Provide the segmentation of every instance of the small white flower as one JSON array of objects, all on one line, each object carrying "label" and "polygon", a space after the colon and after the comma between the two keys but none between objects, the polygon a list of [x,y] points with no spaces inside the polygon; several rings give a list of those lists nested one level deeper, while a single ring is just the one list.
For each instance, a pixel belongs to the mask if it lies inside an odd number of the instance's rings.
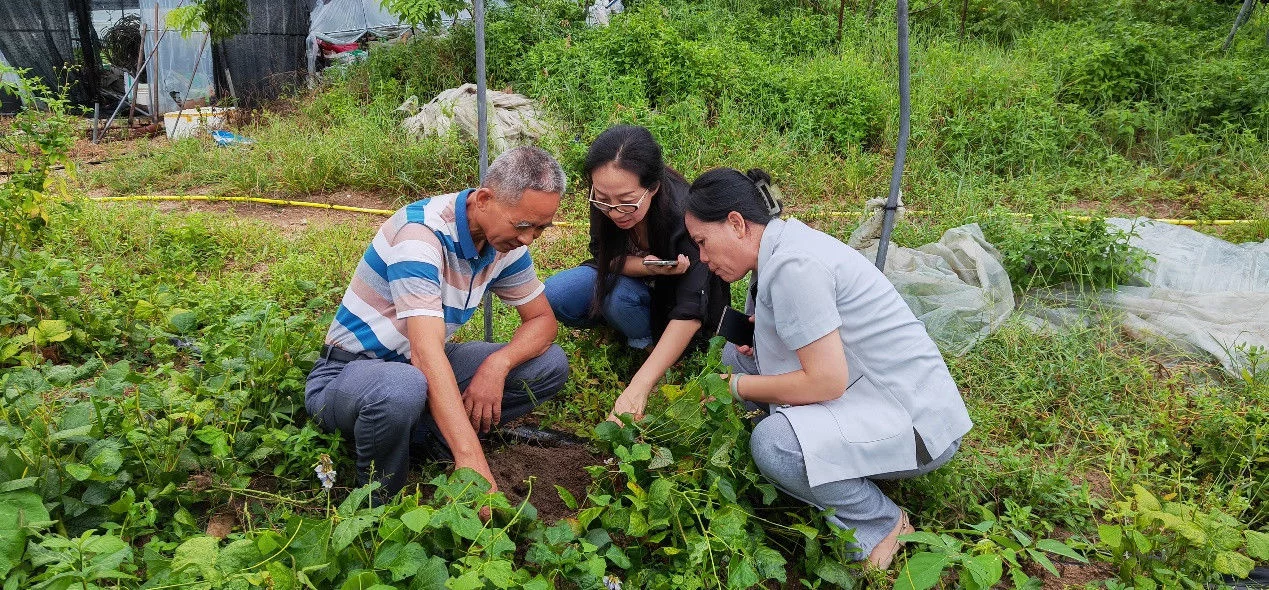
[{"label": "small white flower", "polygon": [[333,467],[333,463],[329,455],[323,453],[319,456],[319,460],[315,467],[315,472],[324,489],[329,490],[333,488],[335,482],[336,472]]},{"label": "small white flower", "polygon": [[607,590],[622,590],[622,582],[617,576],[613,575],[608,575],[604,577],[603,581]]}]

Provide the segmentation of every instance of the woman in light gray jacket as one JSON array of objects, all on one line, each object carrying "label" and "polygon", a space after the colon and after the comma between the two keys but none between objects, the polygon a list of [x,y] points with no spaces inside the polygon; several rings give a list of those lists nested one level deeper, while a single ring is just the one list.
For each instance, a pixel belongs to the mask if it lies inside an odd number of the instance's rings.
[{"label": "woman in light gray jacket", "polygon": [[714,169],[693,182],[686,204],[686,228],[700,249],[700,260],[725,281],[734,282],[753,271],[746,312],[752,315],[755,329],[753,347],[728,346],[723,359],[734,368],[729,383],[734,398],[767,406],[771,414],[757,424],[751,437],[751,450],[760,472],[788,494],[818,507],[836,509],[830,521],[841,528],[853,528],[860,553],[874,567],[886,569],[899,549],[898,536],[913,530],[904,511],[882,493],[873,480],[910,478],[927,473],[949,461],[972,426],[965,405],[936,345],[887,279],[863,256],[845,244],[794,219],[778,219],[780,204],[770,193],[770,177],[760,170]]}]

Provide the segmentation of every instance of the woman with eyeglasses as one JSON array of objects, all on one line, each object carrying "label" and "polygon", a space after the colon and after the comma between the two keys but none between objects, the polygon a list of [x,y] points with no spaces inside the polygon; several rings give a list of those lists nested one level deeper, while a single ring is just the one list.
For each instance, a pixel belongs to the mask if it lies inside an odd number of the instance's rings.
[{"label": "woman with eyeglasses", "polygon": [[708,170],[693,182],[685,204],[687,229],[698,246],[701,261],[725,280],[736,281],[753,272],[746,309],[754,321],[753,347],[726,346],[723,361],[734,368],[728,379],[731,394],[738,402],[758,404],[769,412],[751,432],[751,453],[761,473],[789,495],[834,513],[826,518],[835,527],[854,529],[859,557],[875,568],[888,568],[900,546],[899,536],[914,531],[905,513],[873,481],[904,479],[926,474],[951,460],[972,423],[959,391],[935,343],[890,282],[869,260],[842,242],[795,219],[782,220],[765,171],[724,169]]},{"label": "woman with eyeglasses", "polygon": [[559,272],[546,280],[546,295],[560,323],[583,329],[605,321],[623,335],[629,346],[650,353],[614,404],[610,419],[626,413],[641,418],[650,393],[671,366],[695,343],[706,341],[729,300],[728,285],[699,263],[698,250],[685,230],[683,204],[689,185],[680,174],[665,164],[660,146],[645,127],[624,125],[608,128],[593,141],[584,162],[584,174],[590,185],[590,254],[594,257],[578,267]]}]

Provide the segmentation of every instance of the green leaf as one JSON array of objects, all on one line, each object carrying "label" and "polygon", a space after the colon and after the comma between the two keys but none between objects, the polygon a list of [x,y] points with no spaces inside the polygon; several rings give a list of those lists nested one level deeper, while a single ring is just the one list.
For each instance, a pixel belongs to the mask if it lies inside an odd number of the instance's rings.
[{"label": "green leaf", "polygon": [[414,532],[422,532],[431,522],[435,509],[429,506],[423,506],[412,510],[402,515],[401,520],[404,525]]},{"label": "green leaf", "polygon": [[844,590],[848,590],[855,587],[855,580],[850,571],[843,564],[831,559],[822,560],[815,568],[814,574],[825,581],[835,585]]},{"label": "green leaf", "polygon": [[428,558],[427,552],[420,544],[413,542],[403,545],[394,543],[384,546],[375,557],[374,563],[375,569],[387,569],[392,575],[392,581],[398,581],[415,574]]},{"label": "green leaf", "polygon": [[21,561],[26,549],[27,532],[25,527],[34,523],[49,523],[50,515],[38,495],[27,492],[11,492],[0,494],[0,578],[4,578]]},{"label": "green leaf", "polygon": [[748,517],[741,509],[734,505],[727,505],[716,512],[709,526],[710,531],[726,542],[732,544],[744,542],[747,538],[745,527]]},{"label": "green leaf", "polygon": [[559,497],[570,510],[577,510],[578,505],[576,500],[572,493],[564,487],[557,484],[554,486]]},{"label": "green leaf", "polygon": [[791,524],[789,528],[800,532],[809,540],[815,539],[819,535],[819,531],[816,529],[807,525],[799,523]]},{"label": "green leaf", "polygon": [[938,582],[944,569],[948,563],[948,555],[928,552],[920,552],[910,557],[898,575],[894,586],[895,590],[927,590],[935,586]]},{"label": "green leaf", "polygon": [[766,579],[775,579],[781,582],[786,582],[786,568],[787,562],[783,555],[774,549],[765,545],[759,545],[754,552],[754,558],[756,567],[760,575]]},{"label": "green leaf", "polygon": [[672,451],[665,447],[661,446],[654,449],[652,458],[647,467],[650,469],[660,469],[672,465],[674,461]]},{"label": "green leaf", "polygon": [[216,568],[221,571],[230,574],[242,571],[260,562],[263,558],[256,546],[255,542],[249,539],[241,539],[230,543],[221,550],[216,561]]},{"label": "green leaf", "polygon": [[180,572],[191,567],[197,568],[206,577],[214,569],[220,550],[218,538],[209,536],[197,536],[184,541],[176,550],[171,565],[172,572]]},{"label": "green leaf", "polygon": [[1059,555],[1084,563],[1088,563],[1088,559],[1063,542],[1052,539],[1042,539],[1037,543],[1036,548]]},{"label": "green leaf", "polygon": [[730,564],[728,568],[727,586],[729,589],[738,590],[749,588],[758,584],[759,578],[756,569],[750,559],[739,556],[733,556]]},{"label": "green leaf", "polygon": [[1158,499],[1144,487],[1139,484],[1133,484],[1134,495],[1139,509],[1146,511],[1157,511],[1163,509]]},{"label": "green leaf", "polygon": [[1255,566],[1255,562],[1246,556],[1232,551],[1220,551],[1215,556],[1213,563],[1213,567],[1216,572],[1225,575],[1233,576],[1240,579],[1247,577]]},{"label": "green leaf", "polygon": [[66,472],[78,481],[83,481],[88,479],[92,476],[93,472],[92,468],[80,463],[70,463],[65,465]]},{"label": "green leaf", "polygon": [[1103,524],[1098,526],[1098,534],[1102,544],[1114,551],[1119,551],[1123,546],[1123,529],[1115,525],[1107,525]]},{"label": "green leaf", "polygon": [[449,586],[450,590],[476,590],[484,588],[484,581],[476,570],[470,570],[465,572],[458,577],[449,581]]},{"label": "green leaf", "polygon": [[338,553],[351,544],[354,540],[375,523],[377,517],[367,514],[362,514],[340,521],[335,528],[331,538],[331,549]]},{"label": "green leaf", "polygon": [[605,557],[615,565],[622,569],[627,569],[631,568],[632,564],[630,560],[621,547],[613,544],[604,552]]},{"label": "green leaf", "polygon": [[173,309],[168,317],[168,323],[176,334],[185,334],[191,332],[197,328],[198,321],[195,312],[178,309]]},{"label": "green leaf", "polygon": [[1026,552],[1033,560],[1055,576],[1061,576],[1056,567],[1048,557],[1042,552],[1033,548],[1027,548]]},{"label": "green leaf", "polygon": [[498,588],[510,588],[513,582],[514,570],[514,566],[511,561],[503,560],[493,560],[485,563],[482,569],[482,573],[484,578]]},{"label": "green leaf", "polygon": [[356,575],[348,578],[341,587],[341,590],[367,590],[379,584],[379,577],[372,571],[362,571]]},{"label": "green leaf", "polygon": [[1003,564],[1001,556],[997,554],[986,554],[970,557],[962,563],[977,587],[984,590],[994,586],[1003,577]]},{"label": "green leaf", "polygon": [[439,556],[432,556],[421,563],[417,572],[412,579],[410,589],[427,590],[445,587],[450,578],[449,575],[447,562]]},{"label": "green leaf", "polygon": [[1269,533],[1262,532],[1251,530],[1244,531],[1246,542],[1247,553],[1254,559],[1261,561],[1269,561]]}]

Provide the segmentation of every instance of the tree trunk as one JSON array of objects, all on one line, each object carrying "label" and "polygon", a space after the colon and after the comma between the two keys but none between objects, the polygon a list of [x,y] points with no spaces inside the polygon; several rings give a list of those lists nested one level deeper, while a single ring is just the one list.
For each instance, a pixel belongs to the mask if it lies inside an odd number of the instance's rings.
[{"label": "tree trunk", "polygon": [[844,20],[844,14],[846,2],[848,0],[840,0],[837,15],[837,24],[836,41],[840,44],[842,40]]},{"label": "tree trunk", "polygon": [[969,0],[963,0],[961,10],[959,28],[959,37],[962,41],[965,36],[965,30]]}]

